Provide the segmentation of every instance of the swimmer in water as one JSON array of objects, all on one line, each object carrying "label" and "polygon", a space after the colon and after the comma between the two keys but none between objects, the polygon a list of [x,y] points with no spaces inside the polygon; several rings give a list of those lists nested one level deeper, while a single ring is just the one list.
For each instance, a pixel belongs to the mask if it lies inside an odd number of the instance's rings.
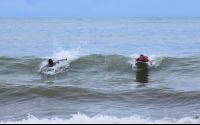
[{"label": "swimmer in water", "polygon": [[52,67],[56,65],[58,63],[59,65],[59,61],[67,60],[67,57],[66,59],[62,59],[54,61],[51,59],[48,60],[49,63],[45,65],[40,68],[39,72],[41,72],[44,67]]}]

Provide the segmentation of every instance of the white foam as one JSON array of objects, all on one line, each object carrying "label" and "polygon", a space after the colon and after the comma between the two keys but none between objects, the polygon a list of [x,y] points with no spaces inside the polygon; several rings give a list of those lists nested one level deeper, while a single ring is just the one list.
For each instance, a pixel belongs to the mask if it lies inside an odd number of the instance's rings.
[{"label": "white foam", "polygon": [[152,120],[149,118],[144,118],[137,116],[126,117],[122,118],[118,118],[114,116],[99,115],[92,117],[87,116],[83,114],[77,113],[79,114],[73,115],[72,114],[72,118],[67,119],[63,118],[59,118],[45,119],[47,118],[40,119],[35,117],[31,115],[28,116],[28,118],[20,121],[1,121],[0,124],[200,124],[200,120],[199,118],[197,119],[189,117],[181,118],[182,119],[177,119],[165,118],[157,120]]},{"label": "white foam", "polygon": [[132,66],[133,71],[136,66],[135,63],[136,63],[136,59],[140,56],[136,54],[133,54],[130,56],[131,60],[129,60],[129,62]]},{"label": "white foam", "polygon": [[152,62],[152,66],[156,67],[160,66],[160,65],[163,61],[165,58],[165,56],[159,55],[150,55],[149,58],[149,60],[153,61]]}]

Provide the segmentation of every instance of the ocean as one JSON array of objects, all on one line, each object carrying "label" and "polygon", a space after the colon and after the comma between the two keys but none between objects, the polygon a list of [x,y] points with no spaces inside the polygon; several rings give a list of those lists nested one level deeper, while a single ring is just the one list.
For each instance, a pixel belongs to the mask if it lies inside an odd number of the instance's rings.
[{"label": "ocean", "polygon": [[[171,124],[200,124],[200,67],[200,18],[173,17],[145,18],[60,18],[6,18],[0,17],[0,124],[11,123],[16,124],[21,123],[37,124],[42,123],[55,123],[84,124],[88,123],[103,124],[134,124],[138,123],[147,124],[162,124],[166,123]],[[135,61],[141,54],[147,56],[154,64],[139,65],[135,65]],[[62,61],[54,67],[45,67],[39,72],[40,67],[48,63],[50,57],[54,61],[67,58],[67,61]]]}]

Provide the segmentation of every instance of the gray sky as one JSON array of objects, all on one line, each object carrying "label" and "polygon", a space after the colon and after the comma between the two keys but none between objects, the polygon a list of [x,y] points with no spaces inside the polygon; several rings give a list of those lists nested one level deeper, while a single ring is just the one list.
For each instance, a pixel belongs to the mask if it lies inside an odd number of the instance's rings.
[{"label": "gray sky", "polygon": [[0,0],[0,17],[200,17],[200,0]]}]

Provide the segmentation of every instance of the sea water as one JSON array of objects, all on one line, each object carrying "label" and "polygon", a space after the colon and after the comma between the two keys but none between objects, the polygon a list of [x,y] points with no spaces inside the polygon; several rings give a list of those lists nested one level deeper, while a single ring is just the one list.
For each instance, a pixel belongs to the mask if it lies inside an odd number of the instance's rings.
[{"label": "sea water", "polygon": [[[158,124],[167,123],[179,123],[183,124],[192,123],[200,123],[200,111],[199,107],[200,101],[200,42],[200,18],[0,18],[0,119],[0,123],[94,123],[98,124],[103,123],[113,124],[118,123],[154,123]],[[141,53],[146,56],[154,63],[151,66],[149,63],[145,66],[139,67],[134,63]],[[42,72],[38,72],[41,66],[47,64],[50,58],[54,60],[67,58],[67,61],[62,61],[54,67],[46,67],[42,69]]]}]

